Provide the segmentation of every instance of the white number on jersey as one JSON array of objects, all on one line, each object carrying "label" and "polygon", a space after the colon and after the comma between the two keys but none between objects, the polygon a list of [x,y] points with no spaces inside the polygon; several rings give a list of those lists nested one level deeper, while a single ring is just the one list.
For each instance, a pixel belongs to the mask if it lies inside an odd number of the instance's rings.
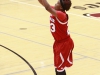
[{"label": "white number on jersey", "polygon": [[[50,23],[51,31],[51,32],[55,32],[56,31],[55,24],[54,23]],[[68,29],[67,32],[68,36],[70,34]]]},{"label": "white number on jersey", "polygon": [[52,22],[51,24],[50,22],[51,32],[55,32],[55,26]]}]

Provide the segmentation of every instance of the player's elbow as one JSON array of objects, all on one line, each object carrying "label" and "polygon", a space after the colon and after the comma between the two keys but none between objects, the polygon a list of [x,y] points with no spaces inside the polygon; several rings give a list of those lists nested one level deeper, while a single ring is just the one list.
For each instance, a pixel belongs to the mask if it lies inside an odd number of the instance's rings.
[{"label": "player's elbow", "polygon": [[50,10],[50,6],[46,6],[45,8],[48,12]]}]

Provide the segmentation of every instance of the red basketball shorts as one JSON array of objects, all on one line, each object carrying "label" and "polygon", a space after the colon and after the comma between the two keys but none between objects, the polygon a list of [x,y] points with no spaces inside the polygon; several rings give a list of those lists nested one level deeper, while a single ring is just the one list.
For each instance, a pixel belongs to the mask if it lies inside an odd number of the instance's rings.
[{"label": "red basketball shorts", "polygon": [[53,46],[54,58],[54,65],[56,68],[58,72],[60,72],[64,71],[65,68],[68,67],[72,66],[73,64],[72,49],[73,51],[74,45],[73,40],[70,38],[66,40],[61,42],[62,41],[59,42],[55,41]]}]

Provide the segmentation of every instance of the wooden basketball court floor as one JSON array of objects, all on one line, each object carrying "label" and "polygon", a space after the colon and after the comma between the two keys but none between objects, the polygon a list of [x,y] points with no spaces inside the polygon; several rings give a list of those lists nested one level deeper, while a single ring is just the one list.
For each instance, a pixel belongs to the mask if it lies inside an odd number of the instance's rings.
[{"label": "wooden basketball court floor", "polygon": [[[2,45],[14,51],[20,55],[28,61],[33,67],[36,70],[37,74],[38,75],[55,75],[53,63],[53,52],[52,48],[53,42],[54,41],[52,36],[50,32],[49,25],[49,15],[50,15],[38,2],[38,0],[0,0],[0,75],[34,75],[32,71],[28,65],[19,57],[2,46]],[[72,0],[73,5],[72,6],[71,10],[67,12],[69,15],[70,16],[69,21],[69,30],[72,38],[73,38],[75,45],[75,47],[73,51],[74,64],[73,65],[71,68],[66,69],[67,75],[100,75],[100,18],[93,17],[89,17],[83,16],[83,14],[88,13],[100,13],[100,1],[98,0],[82,0],[84,1],[76,0]],[[54,5],[55,4],[57,0],[48,0],[48,3],[49,1],[51,5]],[[93,5],[94,5],[92,8],[88,6]],[[81,6],[81,8],[74,8],[78,6],[78,7]],[[86,4],[91,4],[89,5],[84,5]]]}]

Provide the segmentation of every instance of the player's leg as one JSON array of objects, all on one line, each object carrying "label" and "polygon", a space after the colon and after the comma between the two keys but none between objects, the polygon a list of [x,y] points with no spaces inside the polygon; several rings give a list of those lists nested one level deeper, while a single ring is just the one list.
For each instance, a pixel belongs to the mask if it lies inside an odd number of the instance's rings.
[{"label": "player's leg", "polygon": [[66,71],[65,70],[61,72],[58,72],[58,75],[66,75]]},{"label": "player's leg", "polygon": [[55,68],[56,75],[59,75],[57,69]]},{"label": "player's leg", "polygon": [[60,72],[58,71],[56,70],[58,69],[55,69],[56,75],[66,75],[66,71],[65,70]]},{"label": "player's leg", "polygon": [[56,70],[58,69],[55,69],[56,75],[66,75],[66,71],[65,70],[60,72],[58,71]]}]

